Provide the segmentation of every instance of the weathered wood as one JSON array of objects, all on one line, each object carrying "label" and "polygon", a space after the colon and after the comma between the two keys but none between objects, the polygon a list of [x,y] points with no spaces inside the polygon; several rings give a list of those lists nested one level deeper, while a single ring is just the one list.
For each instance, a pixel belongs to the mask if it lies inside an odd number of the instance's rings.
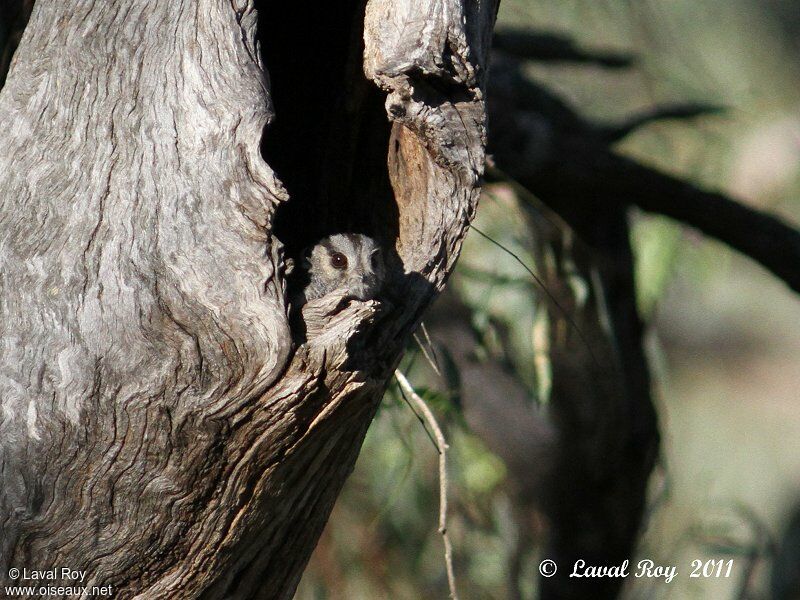
[{"label": "weathered wood", "polygon": [[319,305],[301,346],[294,346],[287,316],[282,245],[272,230],[278,205],[292,200],[259,152],[260,142],[272,114],[270,88],[256,42],[257,14],[252,1],[177,3],[134,1],[38,0],[0,97],[0,121],[6,125],[0,156],[0,454],[0,584],[7,584],[8,567],[35,569],[67,567],[88,572],[83,585],[112,585],[118,598],[290,598],[354,459],[407,335],[452,268],[475,207],[483,164],[485,58],[497,2],[438,0],[427,4],[371,0],[366,9],[364,72],[388,93],[388,115],[395,123],[387,161],[397,200],[397,281],[390,304],[354,303],[343,310]]}]

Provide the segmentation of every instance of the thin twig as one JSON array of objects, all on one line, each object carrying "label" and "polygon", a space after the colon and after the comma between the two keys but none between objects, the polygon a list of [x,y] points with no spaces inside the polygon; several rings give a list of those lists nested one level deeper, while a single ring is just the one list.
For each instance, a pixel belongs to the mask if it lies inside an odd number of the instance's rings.
[{"label": "thin twig", "polygon": [[437,374],[442,378],[442,371],[436,351],[434,344],[428,331],[426,325],[423,320],[421,323],[421,328],[425,336],[426,341],[430,350],[437,368],[436,369]]},{"label": "thin twig", "polygon": [[487,240],[507,253],[530,274],[533,279],[565,319],[568,324],[575,330],[578,336],[585,346],[591,359],[597,367],[601,366],[586,336],[578,325],[576,320],[558,300],[555,296],[546,286],[543,280],[516,254],[508,248],[488,235],[472,224],[470,228]]},{"label": "thin twig", "polygon": [[399,370],[395,370],[395,376],[400,386],[410,397],[416,412],[423,415],[429,427],[434,433],[437,451],[439,455],[439,492],[440,496],[439,519],[439,531],[443,539],[445,550],[445,561],[451,600],[458,600],[452,555],[452,548],[447,530],[447,502],[448,498],[447,485],[446,452],[449,447],[434,415],[423,399],[416,393],[405,376]]},{"label": "thin twig", "polygon": [[424,430],[434,446],[438,450],[438,445],[436,440],[430,430],[424,418],[419,413],[415,407],[408,398],[405,392],[402,387],[398,387],[401,396],[422,426]]},{"label": "thin twig", "polygon": [[[441,378],[442,374],[436,359],[436,355],[429,337],[427,339],[430,349],[430,354],[417,333],[414,333],[413,336],[421,351],[436,374]],[[423,324],[423,331],[424,329],[424,322]]]}]

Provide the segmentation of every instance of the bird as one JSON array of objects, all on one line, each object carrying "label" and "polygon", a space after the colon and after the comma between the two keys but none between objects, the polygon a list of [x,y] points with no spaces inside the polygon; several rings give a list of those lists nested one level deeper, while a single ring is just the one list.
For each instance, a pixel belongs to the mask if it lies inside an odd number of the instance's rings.
[{"label": "bird", "polygon": [[367,235],[354,233],[337,233],[323,238],[302,252],[301,270],[301,288],[296,295],[296,304],[301,305],[305,303],[334,293],[345,298],[363,301],[375,299],[379,295],[384,284],[386,271],[382,249],[376,241]]}]

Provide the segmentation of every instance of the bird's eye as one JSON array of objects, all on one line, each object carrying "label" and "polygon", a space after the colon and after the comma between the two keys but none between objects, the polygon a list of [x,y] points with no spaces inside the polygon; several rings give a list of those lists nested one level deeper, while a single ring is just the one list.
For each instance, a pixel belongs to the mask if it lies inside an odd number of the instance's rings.
[{"label": "bird's eye", "polygon": [[346,268],[348,263],[346,256],[343,254],[338,252],[334,252],[331,256],[331,264],[334,268],[342,270]]}]

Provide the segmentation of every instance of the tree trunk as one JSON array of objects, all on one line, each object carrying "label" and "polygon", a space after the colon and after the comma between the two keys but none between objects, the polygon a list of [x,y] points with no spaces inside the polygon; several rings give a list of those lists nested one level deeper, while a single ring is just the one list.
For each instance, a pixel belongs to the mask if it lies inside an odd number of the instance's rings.
[{"label": "tree trunk", "polygon": [[[352,464],[407,337],[453,267],[476,203],[483,166],[485,64],[497,0],[369,1],[365,7],[355,0],[313,10],[249,1],[179,3],[136,1],[38,0],[0,96],[0,122],[7,124],[0,154],[0,473],[0,585],[12,584],[9,569],[59,569],[48,585],[112,586],[115,598],[290,598]],[[326,300],[307,312],[304,334],[287,319],[284,251],[298,248],[321,233],[350,228],[381,239],[394,261],[388,300],[339,306]],[[87,572],[80,584],[62,575],[61,567]],[[30,597],[59,597],[36,590]]]}]

